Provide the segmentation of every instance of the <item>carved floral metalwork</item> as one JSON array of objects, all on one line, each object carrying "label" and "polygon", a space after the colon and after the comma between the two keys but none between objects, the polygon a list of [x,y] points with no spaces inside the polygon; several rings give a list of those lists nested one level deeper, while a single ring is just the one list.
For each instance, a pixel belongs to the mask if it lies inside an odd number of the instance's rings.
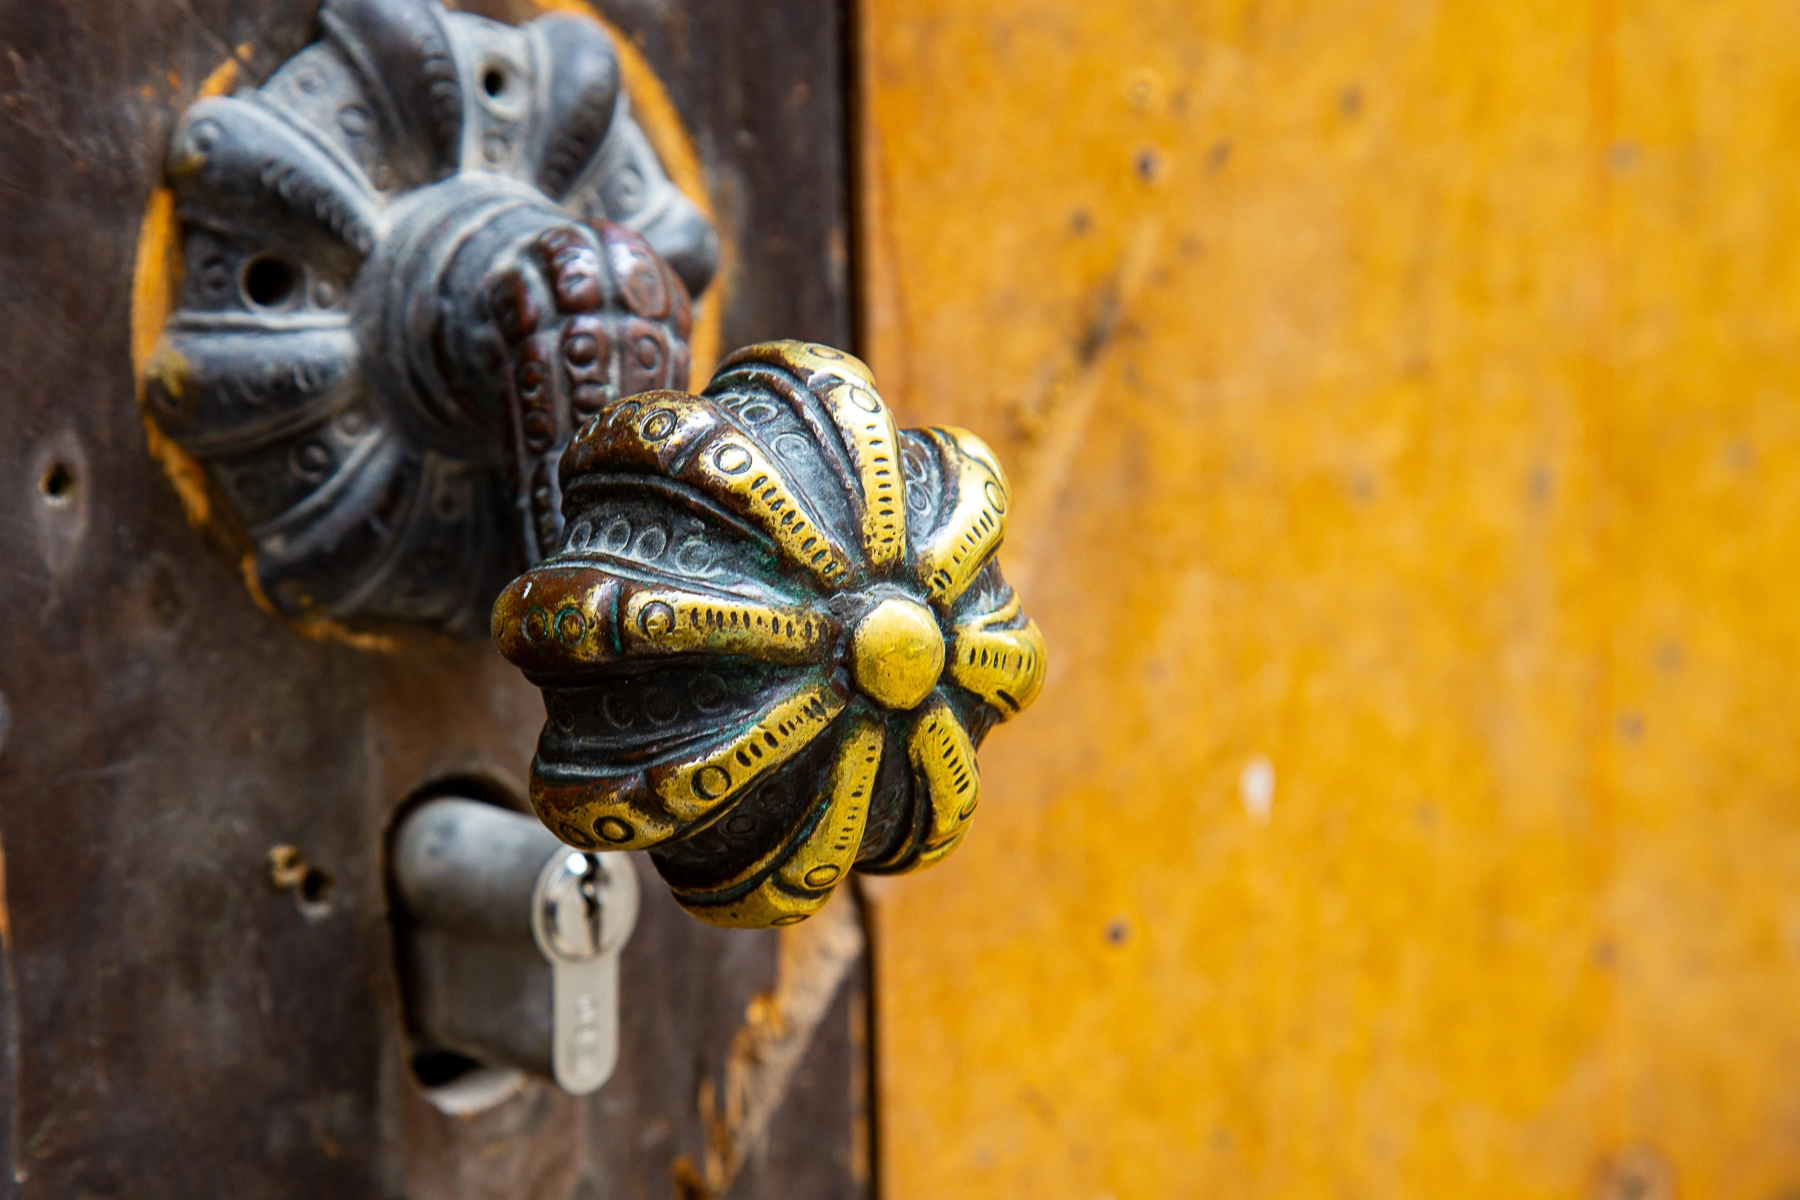
[{"label": "carved floral metalwork", "polygon": [[[611,40],[594,21],[556,13],[513,28],[421,0],[328,0],[319,15],[323,36],[253,91],[203,100],[189,110],[173,138],[167,168],[182,229],[184,271],[177,307],[146,370],[146,408],[160,430],[203,468],[210,488],[249,552],[248,581],[267,605],[294,621],[418,620],[472,635],[483,633],[496,591],[558,538],[556,460],[577,422],[607,398],[651,387],[685,387],[692,294],[705,287],[717,257],[716,237],[698,209],[672,185],[630,113]],[[573,388],[551,386],[558,371],[576,380]]]},{"label": "carved floral metalwork", "polygon": [[608,402],[575,438],[561,462],[567,526],[560,549],[510,585],[494,608],[493,632],[504,653],[545,691],[548,718],[532,769],[531,796],[540,818],[565,841],[582,848],[646,848],[688,911],[718,925],[790,924],[817,910],[852,868],[895,873],[934,863],[961,842],[979,798],[976,746],[992,726],[1032,703],[1044,680],[1044,643],[994,562],[1011,500],[1008,481],[987,445],[963,429],[897,430],[863,363],[829,347],[778,341],[731,355],[701,396],[662,390]]}]

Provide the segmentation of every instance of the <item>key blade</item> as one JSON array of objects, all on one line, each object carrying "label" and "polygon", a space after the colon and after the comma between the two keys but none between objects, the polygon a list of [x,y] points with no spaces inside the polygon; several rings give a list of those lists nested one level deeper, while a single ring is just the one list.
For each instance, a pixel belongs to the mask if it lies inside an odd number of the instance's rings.
[{"label": "key blade", "polygon": [[557,1085],[572,1095],[588,1095],[601,1087],[613,1074],[619,1054],[618,953],[605,953],[584,962],[575,963],[552,960],[553,992],[553,1072]]}]

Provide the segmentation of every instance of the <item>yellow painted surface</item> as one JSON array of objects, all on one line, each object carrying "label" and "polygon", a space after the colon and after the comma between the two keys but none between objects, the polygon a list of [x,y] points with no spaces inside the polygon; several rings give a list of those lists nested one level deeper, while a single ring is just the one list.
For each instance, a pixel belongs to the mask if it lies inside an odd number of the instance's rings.
[{"label": "yellow painted surface", "polygon": [[865,349],[902,421],[964,424],[992,442],[1015,481],[1014,531],[1001,555],[1050,644],[1050,679],[1035,709],[993,733],[982,753],[984,804],[962,849],[934,870],[874,887],[882,1172],[888,1200],[1245,1197],[1575,1197],[1634,1194],[1605,1164],[1619,1155],[1647,1193],[1776,1200],[1800,1193],[1800,611],[1788,590],[1800,579],[1800,8],[1771,0],[1466,3],[1350,0],[862,0]]}]

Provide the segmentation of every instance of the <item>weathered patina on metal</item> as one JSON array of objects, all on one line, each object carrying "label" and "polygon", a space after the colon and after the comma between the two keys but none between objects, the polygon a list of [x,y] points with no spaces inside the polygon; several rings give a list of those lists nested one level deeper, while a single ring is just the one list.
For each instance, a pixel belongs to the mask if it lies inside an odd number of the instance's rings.
[{"label": "weathered patina on metal", "polygon": [[532,768],[531,802],[554,833],[581,849],[646,849],[686,910],[716,925],[793,925],[820,909],[851,870],[895,874],[936,863],[964,840],[980,797],[976,747],[992,726],[1030,705],[1044,682],[1044,642],[997,565],[1012,493],[1003,470],[982,440],[964,429],[898,430],[862,361],[824,345],[782,340],[733,353],[701,395],[655,390],[609,402],[577,435],[563,460],[567,532],[558,551],[507,587],[493,613],[500,649],[545,690],[548,718]]},{"label": "weathered patina on metal", "polygon": [[[480,636],[498,587],[560,539],[558,460],[576,425],[610,397],[688,382],[691,301],[715,271],[719,240],[698,207],[671,182],[631,113],[611,39],[593,19],[553,12],[516,27],[444,8],[434,0],[328,0],[318,15],[323,38],[286,61],[257,89],[199,100],[171,138],[167,170],[181,232],[179,296],[145,374],[146,415],[205,483],[209,521],[244,551],[246,580],[260,603],[301,626],[407,620]],[[552,385],[559,371],[577,378],[573,390]]]}]

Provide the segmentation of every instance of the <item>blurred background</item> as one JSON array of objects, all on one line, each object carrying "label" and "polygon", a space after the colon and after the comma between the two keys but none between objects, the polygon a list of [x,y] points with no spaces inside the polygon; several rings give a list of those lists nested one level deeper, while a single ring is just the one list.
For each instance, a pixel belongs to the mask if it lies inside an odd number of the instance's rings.
[{"label": "blurred background", "polygon": [[904,422],[964,423],[987,436],[1014,474],[1017,522],[1002,558],[1050,640],[1051,678],[1037,709],[987,742],[983,818],[948,868],[871,889],[881,1174],[889,1200],[1013,1197],[1800,1197],[1800,623],[1786,590],[1800,561],[1800,190],[1800,9],[1790,3],[1143,0],[860,0],[858,260],[862,346]]}]

